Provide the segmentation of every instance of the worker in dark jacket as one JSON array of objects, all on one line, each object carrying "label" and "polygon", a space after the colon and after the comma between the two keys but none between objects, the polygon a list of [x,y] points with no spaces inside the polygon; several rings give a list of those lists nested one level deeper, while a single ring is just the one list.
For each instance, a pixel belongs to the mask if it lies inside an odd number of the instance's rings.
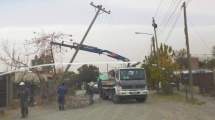
[{"label": "worker in dark jacket", "polygon": [[20,82],[19,86],[20,86],[19,96],[20,100],[20,105],[22,118],[24,118],[28,116],[28,103],[29,91],[24,82]]},{"label": "worker in dark jacket", "polygon": [[33,83],[30,83],[29,88],[29,104],[30,106],[34,106],[34,99],[35,91],[35,87]]},{"label": "worker in dark jacket", "polygon": [[65,96],[67,92],[67,88],[63,82],[58,88],[57,92],[58,94],[58,98],[59,110],[64,110],[65,100]]},{"label": "worker in dark jacket", "polygon": [[94,102],[93,98],[94,94],[92,87],[92,84],[91,86],[89,82],[86,87],[86,92],[89,96],[89,104],[93,104]]},{"label": "worker in dark jacket", "polygon": [[99,95],[102,96],[102,83],[100,78],[98,81],[98,83]]}]

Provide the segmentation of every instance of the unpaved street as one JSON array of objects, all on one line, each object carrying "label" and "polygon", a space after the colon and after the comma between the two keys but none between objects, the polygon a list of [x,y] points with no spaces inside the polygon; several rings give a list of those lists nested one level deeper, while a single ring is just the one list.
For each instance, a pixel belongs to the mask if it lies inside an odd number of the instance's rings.
[{"label": "unpaved street", "polygon": [[[36,107],[31,109],[31,113],[27,119],[30,120],[214,120],[215,116],[215,104],[214,99],[211,98],[205,99],[206,104],[198,105],[193,105],[176,100],[172,100],[168,98],[150,96],[148,100],[144,103],[137,103],[133,101],[129,101],[121,103],[116,105],[109,101],[97,100],[94,105],[83,108],[76,109],[63,111],[64,112],[59,112],[56,108],[52,110],[52,107],[44,107],[46,108]],[[11,113],[7,113],[4,118],[1,118],[1,120],[18,120],[20,119],[18,111],[11,111]]]}]

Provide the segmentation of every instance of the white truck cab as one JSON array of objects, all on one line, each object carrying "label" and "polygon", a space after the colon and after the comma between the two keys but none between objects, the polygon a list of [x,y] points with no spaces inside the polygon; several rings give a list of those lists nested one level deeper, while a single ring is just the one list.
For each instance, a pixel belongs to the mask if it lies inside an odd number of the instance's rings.
[{"label": "white truck cab", "polygon": [[114,79],[115,83],[114,87],[114,91],[112,95],[112,98],[113,102],[117,103],[118,102],[122,99],[135,99],[139,102],[144,102],[146,99],[149,92],[148,89],[147,84],[147,80],[145,72],[146,71],[142,68],[122,68],[118,69],[115,69],[113,74],[110,73],[111,79]]}]

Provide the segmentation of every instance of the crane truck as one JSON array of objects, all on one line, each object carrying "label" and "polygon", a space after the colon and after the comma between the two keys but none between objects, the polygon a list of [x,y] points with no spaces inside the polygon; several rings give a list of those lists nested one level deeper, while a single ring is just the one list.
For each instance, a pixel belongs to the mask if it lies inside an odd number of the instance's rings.
[{"label": "crane truck", "polygon": [[[140,63],[135,63],[137,64],[129,65],[125,68],[119,68],[111,70],[106,73],[103,73],[99,75],[98,80],[98,85],[100,97],[104,99],[111,99],[114,103],[118,103],[122,100],[127,99],[136,99],[136,101],[140,102],[144,102],[146,99],[149,92],[148,90],[147,83],[147,78],[145,73],[145,69],[141,68],[134,67]],[[125,62],[131,61],[127,58],[113,52],[95,47],[87,45],[81,45],[77,43],[73,43],[73,45],[69,45],[64,43],[65,42],[60,43],[56,42],[51,42],[51,44],[56,45],[72,48],[70,49],[78,49],[92,53],[103,54],[109,57]]]}]

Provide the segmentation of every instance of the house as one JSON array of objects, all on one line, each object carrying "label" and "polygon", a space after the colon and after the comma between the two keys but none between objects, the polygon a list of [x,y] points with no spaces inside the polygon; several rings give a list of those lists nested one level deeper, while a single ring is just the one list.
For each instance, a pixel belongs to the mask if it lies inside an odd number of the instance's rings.
[{"label": "house", "polygon": [[[205,69],[199,69],[195,70],[192,70],[193,81],[193,85],[198,86],[200,90],[201,93],[209,93],[215,89],[215,80],[214,82],[215,75],[213,71]],[[182,71],[181,74],[181,80],[183,84],[189,84],[189,74],[188,70],[184,70],[186,71]]]},{"label": "house", "polygon": [[[7,107],[10,101],[10,89],[9,88],[11,87],[10,84],[11,86],[10,82],[9,77],[6,73],[5,75],[0,75],[0,109],[3,108]],[[1,72],[0,74],[2,74]]]},{"label": "house", "polygon": [[195,70],[199,69],[199,58],[195,57],[191,57],[191,67],[194,71]]},{"label": "house", "polygon": [[51,79],[52,79],[52,75],[48,74],[44,74],[40,73],[38,76],[37,74],[30,71],[17,71],[19,72],[2,73],[0,73],[0,108],[2,107],[6,107],[11,104],[13,99],[16,98],[17,98],[18,90],[18,83],[22,81],[29,82],[33,82],[34,84],[38,84],[42,81],[39,80],[47,81]]}]

